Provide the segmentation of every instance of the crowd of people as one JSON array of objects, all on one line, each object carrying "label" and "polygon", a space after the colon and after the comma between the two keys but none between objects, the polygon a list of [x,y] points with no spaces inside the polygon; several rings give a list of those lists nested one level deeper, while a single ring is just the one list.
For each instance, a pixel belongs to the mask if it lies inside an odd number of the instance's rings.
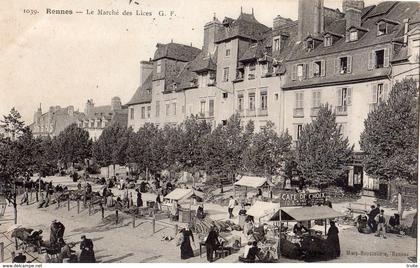
[{"label": "crowd of people", "polygon": [[386,240],[386,233],[399,233],[401,229],[400,222],[400,217],[398,213],[396,213],[387,220],[385,214],[384,216],[384,211],[379,204],[375,205],[371,205],[370,210],[364,214],[359,215],[356,220],[357,227],[359,232],[368,234],[371,233],[376,233],[376,237],[382,237]]}]

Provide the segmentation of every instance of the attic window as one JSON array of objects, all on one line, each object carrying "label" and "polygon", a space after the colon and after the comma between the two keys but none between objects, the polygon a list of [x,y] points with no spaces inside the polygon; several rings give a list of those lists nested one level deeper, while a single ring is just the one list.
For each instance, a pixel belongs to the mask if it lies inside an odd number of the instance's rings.
[{"label": "attic window", "polygon": [[315,47],[315,41],[313,39],[309,39],[307,42],[307,49],[310,51],[314,49]]},{"label": "attic window", "polygon": [[332,45],[332,43],[333,39],[331,35],[327,35],[329,36],[325,36],[324,42],[324,46],[327,47],[333,46]]},{"label": "attic window", "polygon": [[387,33],[387,24],[384,22],[380,22],[379,24],[378,22],[377,29],[377,36],[386,35]]},{"label": "attic window", "polygon": [[349,36],[349,40],[352,41],[357,41],[358,39],[358,34],[357,30],[352,30],[351,32],[350,30]]},{"label": "attic window", "polygon": [[273,51],[280,51],[280,36],[276,36],[278,37],[274,37],[273,40]]}]

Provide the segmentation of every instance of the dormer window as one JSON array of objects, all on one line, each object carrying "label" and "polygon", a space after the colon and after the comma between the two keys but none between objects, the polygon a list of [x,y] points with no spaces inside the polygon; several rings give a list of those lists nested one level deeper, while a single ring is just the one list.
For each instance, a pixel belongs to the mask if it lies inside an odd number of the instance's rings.
[{"label": "dormer window", "polygon": [[326,37],[325,35],[324,41],[324,45],[325,47],[329,47],[332,46],[333,39],[331,35],[327,35]]},{"label": "dormer window", "polygon": [[350,30],[349,36],[349,40],[352,41],[357,41],[358,39],[358,34],[357,30],[352,30],[351,32]]},{"label": "dormer window", "polygon": [[252,62],[249,66],[248,76],[248,80],[250,80],[255,79],[255,75],[256,65],[253,63]]},{"label": "dormer window", "polygon": [[377,29],[377,36],[386,35],[387,33],[387,24],[384,22],[380,22],[379,24],[378,22]]},{"label": "dormer window", "polygon": [[310,39],[308,40],[306,45],[308,50],[310,51],[314,49],[315,47],[315,43],[313,39]]}]

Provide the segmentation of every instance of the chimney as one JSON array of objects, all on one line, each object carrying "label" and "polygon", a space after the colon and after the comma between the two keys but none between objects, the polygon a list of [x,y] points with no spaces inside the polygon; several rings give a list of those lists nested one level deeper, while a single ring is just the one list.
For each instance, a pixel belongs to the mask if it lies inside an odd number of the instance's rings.
[{"label": "chimney", "polygon": [[209,53],[213,54],[215,50],[215,46],[216,36],[218,32],[219,29],[223,27],[223,26],[220,22],[216,17],[215,14],[212,21],[205,24],[204,29],[203,51],[203,55],[207,56]]},{"label": "chimney", "polygon": [[279,15],[277,15],[273,20],[273,29],[276,29],[288,24],[288,23],[292,22],[292,20],[288,18],[285,18]]},{"label": "chimney", "polygon": [[347,29],[352,26],[359,27],[361,26],[361,15],[362,13],[360,9],[354,8],[347,8],[347,9],[345,13],[346,25],[346,29]]},{"label": "chimney", "polygon": [[150,59],[149,61],[141,61],[140,64],[140,86],[143,85],[143,84],[149,75],[152,73],[153,69],[153,63]]},{"label": "chimney", "polygon": [[323,16],[324,12],[324,0],[299,0],[298,13],[298,41],[303,41],[305,37],[311,34],[316,35],[321,34],[324,30],[324,20]]},{"label": "chimney", "polygon": [[113,97],[111,101],[111,111],[115,112],[116,111],[121,110],[122,107],[121,100],[120,98],[116,96],[117,97]]},{"label": "chimney", "polygon": [[355,9],[362,10],[364,7],[364,1],[362,0],[343,0],[342,5],[342,9],[345,14],[349,8],[353,8]]},{"label": "chimney", "polygon": [[408,35],[407,35],[409,28],[409,18],[408,20],[407,18],[403,20],[404,26],[404,40],[403,38],[404,45],[407,45],[408,43]]}]

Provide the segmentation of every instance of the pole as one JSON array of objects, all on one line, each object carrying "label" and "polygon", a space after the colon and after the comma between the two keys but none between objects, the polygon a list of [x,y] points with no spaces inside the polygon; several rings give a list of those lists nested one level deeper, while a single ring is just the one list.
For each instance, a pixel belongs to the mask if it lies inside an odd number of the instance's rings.
[{"label": "pole", "polygon": [[133,223],[133,228],[135,228],[135,225],[136,215],[137,214],[133,213],[133,220],[132,225]]},{"label": "pole", "polygon": [[77,199],[77,212],[79,215],[80,211],[80,199]]},{"label": "pole", "polygon": [[103,221],[104,218],[104,208],[102,204],[100,205],[101,207],[101,215]]},{"label": "pole", "polygon": [[118,210],[116,210],[116,224],[118,224],[118,218],[119,214]]},{"label": "pole", "polygon": [[281,256],[281,236],[282,226],[281,209],[281,192],[279,192],[279,241],[278,256],[279,260]]},{"label": "pole", "polygon": [[0,263],[4,263],[4,242],[0,242]]},{"label": "pole", "polygon": [[68,211],[70,211],[70,198],[68,195],[67,203]]},{"label": "pole", "polygon": [[91,215],[91,211],[92,205],[90,200],[88,207],[89,209],[89,217]]},{"label": "pole", "polygon": [[33,193],[33,189],[31,186],[30,191],[30,200],[32,203]]},{"label": "pole", "polygon": [[155,218],[153,218],[152,221],[152,225],[153,235],[155,232]]}]

